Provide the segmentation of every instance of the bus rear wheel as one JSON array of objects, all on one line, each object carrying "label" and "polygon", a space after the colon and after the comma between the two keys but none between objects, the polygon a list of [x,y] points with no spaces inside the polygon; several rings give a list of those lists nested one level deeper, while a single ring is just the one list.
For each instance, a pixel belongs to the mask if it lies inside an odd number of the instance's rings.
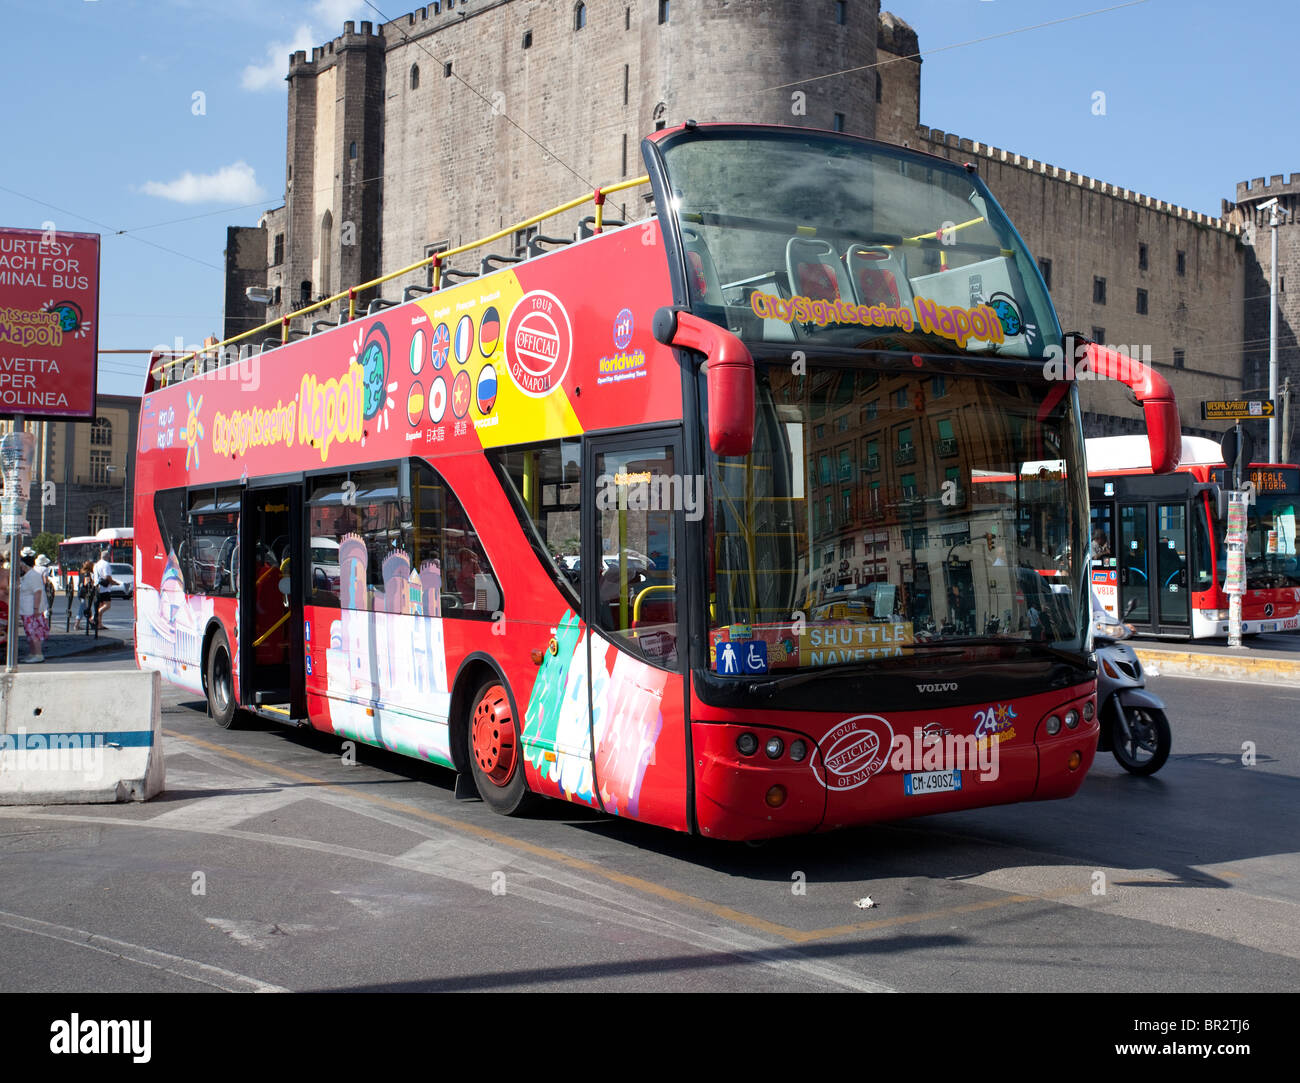
[{"label": "bus rear wheel", "polygon": [[238,713],[233,686],[233,666],[228,639],[224,631],[218,630],[211,640],[205,662],[206,688],[210,714],[216,723],[223,729],[236,728]]},{"label": "bus rear wheel", "polygon": [[535,799],[527,788],[524,777],[522,746],[507,693],[502,683],[496,679],[487,679],[478,688],[472,698],[467,733],[467,752],[476,786],[481,797],[494,811],[506,815],[519,815],[531,807]]}]

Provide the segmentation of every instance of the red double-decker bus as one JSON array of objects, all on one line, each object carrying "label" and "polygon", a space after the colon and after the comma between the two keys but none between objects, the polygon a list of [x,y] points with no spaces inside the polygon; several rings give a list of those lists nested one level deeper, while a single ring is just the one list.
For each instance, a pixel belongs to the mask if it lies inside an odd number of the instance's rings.
[{"label": "red double-decker bus", "polygon": [[[1182,437],[1181,464],[1175,473],[1154,477],[1149,467],[1147,441],[1141,436],[1090,438],[1086,443],[1091,500],[1093,588],[1107,610],[1117,617],[1123,611],[1138,632],[1190,639],[1223,636],[1229,633],[1229,597],[1223,589],[1227,576],[1226,511],[1222,497],[1233,483],[1217,442],[1202,437]],[[1297,554],[1296,512],[1300,502],[1300,465],[1253,463],[1243,472],[1256,494],[1247,509],[1245,592],[1242,597],[1242,632],[1249,634],[1300,631],[1300,558]]]},{"label": "red double-decker bus", "polygon": [[[137,662],[205,696],[221,726],[250,711],[384,747],[458,770],[498,812],[518,813],[538,794],[713,838],[751,839],[1076,792],[1091,762],[1097,738],[1086,560],[1087,490],[1076,389],[1044,363],[1061,356],[1062,334],[1034,261],[975,171],[902,148],[806,129],[690,124],[656,133],[642,145],[649,176],[595,193],[596,231],[527,258],[446,288],[442,272],[465,248],[431,257],[435,288],[247,359],[159,358],[143,396],[137,489]],[[1177,409],[1159,377],[1095,347],[1094,371],[1125,377],[1144,405],[1158,469],[1176,464]],[[603,198],[616,188],[649,183],[654,214],[622,228],[602,228]],[[352,306],[378,279],[311,307]]]}]

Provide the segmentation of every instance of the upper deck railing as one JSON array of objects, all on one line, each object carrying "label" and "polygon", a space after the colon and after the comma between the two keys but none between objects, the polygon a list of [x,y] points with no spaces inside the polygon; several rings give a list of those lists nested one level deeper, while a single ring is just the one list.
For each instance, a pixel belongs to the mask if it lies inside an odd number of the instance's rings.
[{"label": "upper deck railing", "polygon": [[[437,292],[442,286],[444,264],[450,258],[492,243],[591,202],[595,208],[593,233],[602,233],[604,228],[604,203],[610,194],[640,186],[649,182],[649,175],[642,175],[634,179],[596,188],[588,195],[581,196],[476,240],[435,253],[415,263],[326,297],[240,334],[154,365],[151,370],[156,389],[210,370],[205,366],[186,374],[183,365],[215,356],[218,368],[230,361],[224,360],[226,348],[280,326],[280,346],[289,343],[292,320],[304,317],[344,299],[348,301],[347,323],[357,318],[356,301],[358,295],[392,280],[430,266],[433,272],[432,288],[426,292]],[[173,375],[179,368],[180,376]]]}]

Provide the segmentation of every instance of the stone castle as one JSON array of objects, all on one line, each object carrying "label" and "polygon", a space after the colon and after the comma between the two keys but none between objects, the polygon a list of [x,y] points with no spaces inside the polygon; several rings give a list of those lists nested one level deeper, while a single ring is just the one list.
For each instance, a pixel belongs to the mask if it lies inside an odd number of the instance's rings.
[{"label": "stone castle", "polygon": [[[1286,209],[1279,237],[1279,275],[1300,250],[1294,217],[1300,177],[1242,184],[1217,218],[920,124],[920,49],[914,30],[873,0],[780,5],[758,0],[728,0],[707,4],[665,0],[597,0],[575,3],[540,0],[442,0],[383,24],[346,22],[339,38],[290,56],[285,202],[253,227],[229,229],[225,335],[233,335],[315,300],[497,230],[587,191],[643,172],[638,143],[645,133],[689,118],[803,125],[872,137],[975,165],[1039,261],[1064,328],[1135,351],[1169,376],[1179,397],[1185,432],[1215,436],[1224,426],[1200,421],[1199,401],[1266,393],[1268,345],[1268,214],[1253,207],[1276,194]],[[1118,384],[1080,384],[1087,435],[1142,431],[1141,417]],[[1281,284],[1280,356],[1282,376],[1300,391],[1300,356],[1293,331],[1300,312]],[[638,190],[611,198],[607,215],[633,221],[648,213]],[[427,281],[423,271],[384,285],[387,298]],[[530,230],[493,247],[507,256],[525,254]],[[271,288],[271,304],[253,305],[243,294],[249,284]],[[542,230],[572,234],[587,209]],[[461,260],[461,270],[477,270],[477,256]]]}]

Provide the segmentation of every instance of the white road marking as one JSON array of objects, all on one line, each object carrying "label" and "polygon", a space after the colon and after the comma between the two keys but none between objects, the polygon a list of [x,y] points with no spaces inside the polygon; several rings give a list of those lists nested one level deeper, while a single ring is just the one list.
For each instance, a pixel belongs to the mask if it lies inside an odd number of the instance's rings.
[{"label": "white road marking", "polygon": [[100,952],[143,966],[175,974],[184,978],[230,992],[287,992],[291,990],[258,979],[184,957],[162,952],[125,941],[96,934],[89,931],[52,923],[0,910],[0,925],[22,932],[40,936]]},{"label": "white road marking", "polygon": [[264,950],[287,937],[317,930],[315,925],[303,924],[289,924],[215,918],[205,918],[208,923],[221,930],[242,946],[257,950]]}]

